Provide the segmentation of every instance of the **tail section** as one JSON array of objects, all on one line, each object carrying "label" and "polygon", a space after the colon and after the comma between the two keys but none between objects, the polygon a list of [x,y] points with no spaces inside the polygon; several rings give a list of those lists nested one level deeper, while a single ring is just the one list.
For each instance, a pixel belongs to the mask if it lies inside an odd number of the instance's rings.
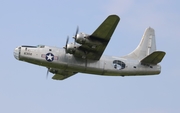
[{"label": "tail section", "polygon": [[155,36],[155,32],[153,28],[150,27],[146,29],[143,36],[142,37],[141,41],[135,50],[126,56],[127,57],[135,59],[141,60],[149,55],[155,51],[156,51],[156,45]]}]

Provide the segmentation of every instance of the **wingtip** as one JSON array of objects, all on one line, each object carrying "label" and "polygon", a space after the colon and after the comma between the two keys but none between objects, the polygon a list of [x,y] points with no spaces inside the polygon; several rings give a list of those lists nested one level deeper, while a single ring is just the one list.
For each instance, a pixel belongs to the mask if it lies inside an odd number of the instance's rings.
[{"label": "wingtip", "polygon": [[110,17],[114,17],[120,19],[120,17],[118,15],[114,14],[107,16]]}]

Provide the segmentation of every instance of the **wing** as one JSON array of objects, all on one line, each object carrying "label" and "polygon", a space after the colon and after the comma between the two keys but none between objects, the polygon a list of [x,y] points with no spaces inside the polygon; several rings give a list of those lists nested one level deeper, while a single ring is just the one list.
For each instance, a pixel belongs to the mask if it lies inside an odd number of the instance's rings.
[{"label": "wing", "polygon": [[62,71],[58,70],[59,72],[52,77],[52,79],[57,80],[63,80],[76,74],[77,72],[66,71]]},{"label": "wing", "polygon": [[83,44],[79,47],[81,50],[86,52],[87,53],[86,56],[87,59],[95,60],[99,60],[101,57],[111,37],[120,19],[117,15],[112,15],[108,16],[100,26],[88,37],[88,40],[91,40],[93,44],[94,43],[98,43],[96,42],[101,43],[98,46],[94,47],[90,47],[85,44]]}]

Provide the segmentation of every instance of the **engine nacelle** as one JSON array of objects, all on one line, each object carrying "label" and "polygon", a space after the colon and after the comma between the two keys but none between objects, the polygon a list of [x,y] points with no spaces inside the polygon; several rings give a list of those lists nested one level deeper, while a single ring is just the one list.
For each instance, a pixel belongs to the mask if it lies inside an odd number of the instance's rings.
[{"label": "engine nacelle", "polygon": [[64,71],[65,70],[54,69],[56,68],[50,68],[49,71],[50,72],[54,74],[60,74],[58,75],[65,74]]},{"label": "engine nacelle", "polygon": [[87,38],[89,35],[82,33],[78,33],[80,34],[77,34],[76,42],[80,44],[88,43],[89,40]]},{"label": "engine nacelle", "polygon": [[58,70],[51,68],[50,67],[49,72],[50,72],[54,74],[58,74]]},{"label": "engine nacelle", "polygon": [[75,47],[77,46],[72,43],[68,44],[67,45],[66,52],[72,54],[75,52],[77,47]]},{"label": "engine nacelle", "polygon": [[70,54],[72,54],[76,56],[82,56],[82,59],[85,55],[85,53],[81,50],[79,48],[80,45],[75,45],[72,43],[68,44],[67,43],[67,47],[66,50],[67,48],[66,52]]},{"label": "engine nacelle", "polygon": [[89,46],[92,46],[92,48],[96,46],[103,44],[102,43],[98,41],[93,41],[88,38],[90,35],[83,33],[79,33],[78,35],[77,33],[76,42],[80,44],[85,44]]}]

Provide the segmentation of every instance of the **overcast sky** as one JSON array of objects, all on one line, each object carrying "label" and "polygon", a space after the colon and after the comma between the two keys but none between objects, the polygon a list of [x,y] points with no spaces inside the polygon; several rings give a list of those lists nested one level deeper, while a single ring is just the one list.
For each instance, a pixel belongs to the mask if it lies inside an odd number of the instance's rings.
[{"label": "overcast sky", "polygon": [[[3,113],[180,113],[180,76],[179,72],[180,54],[179,50],[180,48],[180,2],[177,0],[152,0],[148,1],[140,0],[88,0],[90,1],[80,0],[73,1],[71,0],[0,0],[0,49],[1,53],[0,78],[0,112]],[[16,60],[13,55],[14,48],[20,45],[35,45],[42,44],[60,47],[65,45],[67,35],[72,37],[78,25],[81,32],[91,34],[104,20],[110,14],[117,14],[121,19],[104,53],[105,55],[122,56],[127,54],[134,50],[140,41],[145,29],[150,26],[155,29],[156,37],[157,49],[165,51],[167,54],[161,63],[162,67],[162,71],[161,74],[153,76],[117,77],[92,75],[79,73],[63,81],[57,81],[50,78],[54,75],[50,74],[48,79],[46,79],[47,68],[23,62]],[[71,37],[70,42],[74,42]]]}]

